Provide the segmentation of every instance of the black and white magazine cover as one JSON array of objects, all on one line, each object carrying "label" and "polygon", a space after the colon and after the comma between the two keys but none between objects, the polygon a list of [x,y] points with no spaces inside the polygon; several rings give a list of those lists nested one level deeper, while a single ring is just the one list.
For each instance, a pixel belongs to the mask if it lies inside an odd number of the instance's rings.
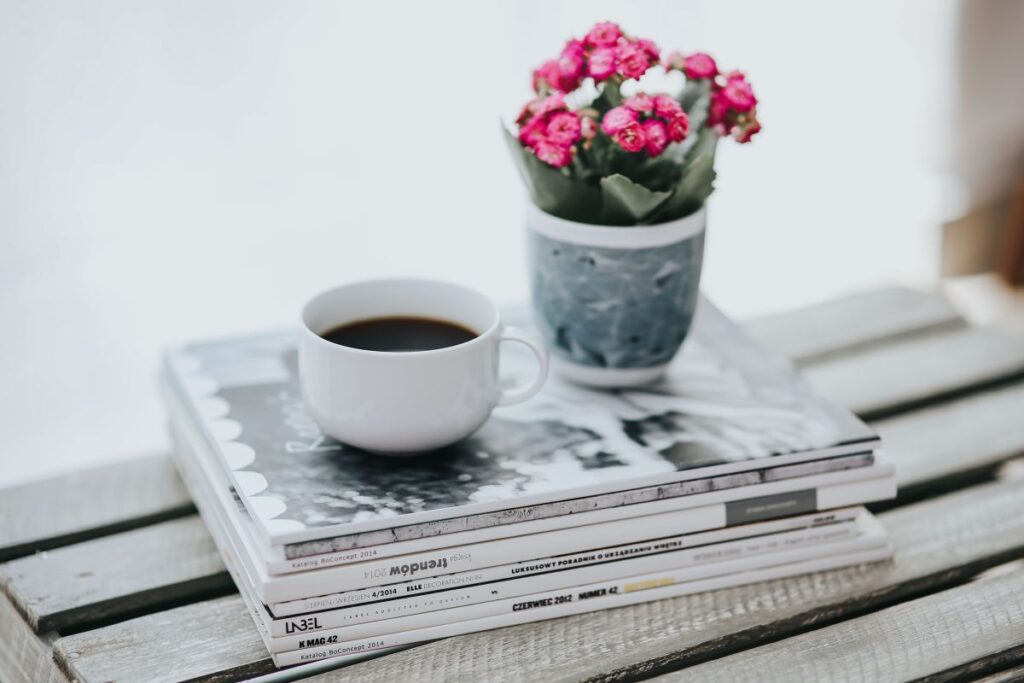
[{"label": "black and white magazine cover", "polygon": [[347,447],[324,435],[305,409],[297,376],[296,334],[290,330],[187,345],[166,353],[165,370],[169,386],[187,407],[185,419],[196,420],[268,543],[294,544],[356,533],[509,510],[729,472],[741,472],[773,465],[874,450],[879,444],[876,434],[853,414],[817,396],[784,359],[758,346],[708,302],[702,299],[691,333],[664,380],[645,388],[598,392],[551,378],[540,394],[526,403],[496,410],[490,420],[471,438],[441,451],[396,461]]}]

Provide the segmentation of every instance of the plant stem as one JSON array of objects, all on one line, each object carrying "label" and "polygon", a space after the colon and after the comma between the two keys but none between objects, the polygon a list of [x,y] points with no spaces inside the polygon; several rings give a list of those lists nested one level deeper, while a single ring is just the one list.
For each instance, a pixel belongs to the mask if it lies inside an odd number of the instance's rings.
[{"label": "plant stem", "polygon": [[620,88],[621,83],[614,76],[605,81],[603,87],[602,94],[610,107],[614,107],[619,106],[622,102],[622,98]]}]

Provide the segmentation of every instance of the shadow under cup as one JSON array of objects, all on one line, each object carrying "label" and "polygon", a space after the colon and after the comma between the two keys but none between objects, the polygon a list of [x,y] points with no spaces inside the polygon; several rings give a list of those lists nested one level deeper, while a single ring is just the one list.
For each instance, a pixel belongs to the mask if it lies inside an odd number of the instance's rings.
[{"label": "shadow under cup", "polygon": [[[450,283],[413,279],[393,279],[362,282],[333,288],[312,298],[303,309],[299,349],[299,374],[305,401],[311,413],[327,434],[345,443],[377,453],[400,454],[423,452],[449,445],[469,435],[481,426],[499,400],[498,371],[502,328],[497,308],[487,297],[471,289]],[[418,317],[455,323],[477,334],[475,338],[460,344],[427,351],[373,351],[338,345],[319,336],[340,325],[377,318]]]}]

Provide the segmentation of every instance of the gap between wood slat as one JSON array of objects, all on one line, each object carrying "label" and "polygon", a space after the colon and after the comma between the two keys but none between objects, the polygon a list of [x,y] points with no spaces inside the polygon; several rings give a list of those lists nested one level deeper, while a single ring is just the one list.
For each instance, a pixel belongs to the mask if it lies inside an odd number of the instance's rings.
[{"label": "gap between wood slat", "polygon": [[896,287],[857,293],[816,305],[746,321],[743,326],[756,339],[785,355],[800,366],[826,361],[849,353],[869,350],[883,344],[925,333],[956,329],[965,325],[965,321],[940,293]]},{"label": "gap between wood slat", "polygon": [[1017,382],[994,390],[980,392],[955,401],[932,406],[884,420],[871,422],[879,432],[887,454],[897,465],[898,497],[895,501],[882,501],[869,506],[874,512],[884,510],[995,479],[1009,462],[1024,455],[1024,382]]},{"label": "gap between wood slat", "polygon": [[194,506],[169,457],[162,454],[85,470],[46,480],[0,490],[0,562],[46,550],[194,513]]},{"label": "gap between wood slat", "polygon": [[1024,644],[1024,572],[1015,572],[971,583],[887,608],[870,614],[678,671],[655,679],[660,683],[694,680],[728,683],[750,683],[787,678],[799,680],[834,680],[842,678],[861,680],[948,680],[957,676],[992,672],[1018,661]]},{"label": "gap between wood slat", "polygon": [[198,515],[117,534],[15,560],[0,566],[0,579],[6,592],[35,631],[60,630],[65,634],[205,598],[229,594],[236,590],[224,568],[214,544]]},{"label": "gap between wood slat", "polygon": [[930,405],[957,399],[982,390],[999,388],[1024,378],[1024,337],[991,329],[972,328],[925,336],[884,346],[869,353],[858,353],[806,368],[803,374],[815,389],[840,404],[849,408],[866,420],[878,420]]},{"label": "gap between wood slat", "polygon": [[985,677],[975,679],[975,683],[1009,683],[1024,680],[1024,663],[1023,663],[983,676]]},{"label": "gap between wood slat", "polygon": [[[1015,665],[1024,661],[1024,645],[1019,645],[1002,652],[975,660],[956,667],[911,681],[910,683],[952,683],[958,681],[972,681],[976,683],[983,683],[979,677],[1006,671],[1006,667]],[[1003,680],[1024,680],[1024,669],[1018,669],[1017,679],[1004,678]],[[985,681],[990,681],[986,676]]]}]

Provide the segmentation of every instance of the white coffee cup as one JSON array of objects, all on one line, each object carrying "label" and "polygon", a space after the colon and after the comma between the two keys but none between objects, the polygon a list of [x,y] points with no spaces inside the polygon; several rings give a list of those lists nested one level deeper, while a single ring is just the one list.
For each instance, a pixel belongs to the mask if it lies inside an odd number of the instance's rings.
[{"label": "white coffee cup", "polygon": [[[548,360],[543,342],[523,330],[502,325],[497,307],[485,296],[467,287],[439,281],[416,279],[384,279],[343,285],[314,296],[303,308],[299,356],[299,374],[306,405],[325,432],[342,442],[380,454],[408,454],[436,449],[469,436],[484,423],[495,406],[515,404],[531,397],[541,388],[547,376]],[[321,335],[341,325],[377,318],[404,317],[429,318],[458,324],[478,334],[469,341],[440,349],[408,352],[376,351],[347,347],[324,339]],[[506,341],[520,342],[533,351],[539,365],[537,375],[529,384],[510,389],[499,388],[499,346]]]}]

